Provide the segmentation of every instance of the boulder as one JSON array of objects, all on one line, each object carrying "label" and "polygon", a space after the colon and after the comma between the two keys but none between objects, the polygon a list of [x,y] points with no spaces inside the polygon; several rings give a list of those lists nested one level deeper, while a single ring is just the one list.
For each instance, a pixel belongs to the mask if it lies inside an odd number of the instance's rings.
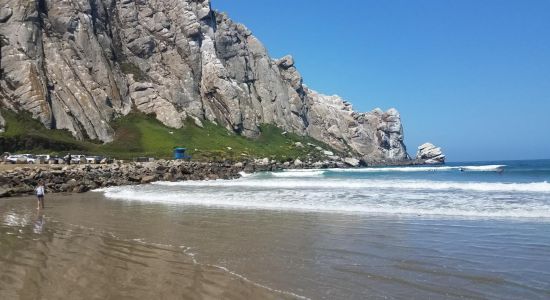
[{"label": "boulder", "polygon": [[321,168],[325,167],[327,165],[323,162],[319,161],[316,162],[312,164],[313,167],[318,169]]},{"label": "boulder", "polygon": [[268,165],[270,161],[269,158],[265,157],[266,158],[260,159],[255,160],[255,163],[260,166],[264,166]]},{"label": "boulder", "polygon": [[337,156],[331,155],[333,156],[328,156],[327,158],[333,161],[339,161],[342,159],[338,156]]},{"label": "boulder", "polygon": [[141,178],[141,182],[142,184],[149,183],[153,182],[157,180],[157,176],[155,175],[152,175],[148,176],[144,176]]},{"label": "boulder", "polygon": [[441,164],[445,163],[445,156],[442,152],[441,148],[434,145],[430,143],[425,143],[418,147],[417,155],[416,153],[416,159],[424,161],[424,163],[429,164]]},{"label": "boulder", "polygon": [[344,157],[344,162],[348,165],[354,167],[358,167],[360,164],[360,160],[359,160],[355,158],[350,157],[346,157],[345,159]]},{"label": "boulder", "polygon": [[72,179],[71,179],[68,181],[66,183],[67,186],[72,188],[78,185],[78,183],[74,178]]},{"label": "boulder", "polygon": [[303,166],[303,162],[299,159],[296,159],[293,164],[295,165],[293,166],[299,167]]},{"label": "boulder", "polygon": [[7,197],[11,195],[12,191],[11,189],[5,188],[0,188],[0,198],[3,197]]},{"label": "boulder", "polygon": [[8,6],[7,5],[3,7],[0,7],[0,23],[4,23],[7,22],[12,15],[13,14],[13,10]]}]

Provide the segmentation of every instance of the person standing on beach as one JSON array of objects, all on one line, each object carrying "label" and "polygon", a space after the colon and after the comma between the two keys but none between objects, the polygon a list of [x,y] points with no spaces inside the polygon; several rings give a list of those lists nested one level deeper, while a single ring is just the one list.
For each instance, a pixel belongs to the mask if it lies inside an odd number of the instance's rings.
[{"label": "person standing on beach", "polygon": [[40,181],[36,189],[35,189],[38,201],[37,206],[38,204],[37,209],[44,209],[44,198],[45,190],[44,183],[41,181]]},{"label": "person standing on beach", "polygon": [[67,158],[67,164],[70,165],[71,163],[72,157],[70,153],[68,153]]}]

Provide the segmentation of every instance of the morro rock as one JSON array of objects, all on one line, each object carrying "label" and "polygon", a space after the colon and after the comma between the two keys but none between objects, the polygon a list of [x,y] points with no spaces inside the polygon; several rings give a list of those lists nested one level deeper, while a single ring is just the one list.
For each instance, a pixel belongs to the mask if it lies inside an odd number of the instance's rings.
[{"label": "morro rock", "polygon": [[355,112],[350,104],[337,96],[325,96],[305,86],[292,56],[272,60],[263,44],[244,25],[233,22],[227,15],[212,10],[208,0],[177,0],[126,1],[106,0],[48,1],[3,0],[0,15],[1,65],[0,82],[0,106],[15,111],[28,111],[48,128],[67,129],[78,139],[86,138],[109,142],[114,140],[112,121],[135,110],[154,115],[165,125],[176,128],[184,126],[188,117],[199,124],[206,119],[239,134],[252,138],[260,135],[260,124],[273,124],[285,131],[310,136],[338,150],[348,152],[366,161],[396,161],[408,159],[403,139],[403,131],[399,113],[394,108],[384,112],[378,109],[367,113]]},{"label": "morro rock", "polygon": [[441,164],[445,163],[445,156],[442,152],[441,148],[437,147],[430,143],[425,143],[418,147],[418,149],[416,159],[424,161],[424,163],[429,164]]}]

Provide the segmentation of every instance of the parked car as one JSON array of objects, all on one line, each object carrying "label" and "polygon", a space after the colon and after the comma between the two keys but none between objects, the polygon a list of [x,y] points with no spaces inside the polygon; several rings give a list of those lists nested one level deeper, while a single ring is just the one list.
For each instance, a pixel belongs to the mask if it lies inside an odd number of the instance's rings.
[{"label": "parked car", "polygon": [[100,163],[103,158],[104,157],[98,156],[86,156],[86,163],[92,164],[96,164]]},{"label": "parked car", "polygon": [[13,155],[9,155],[6,159],[7,162],[14,163],[14,164],[17,163],[18,159],[20,160],[25,159],[26,162],[26,158],[22,155],[18,154],[11,154]]},{"label": "parked car", "polygon": [[43,159],[44,161],[48,161],[51,157],[50,155],[46,154],[42,154],[40,155],[36,155],[37,159]]},{"label": "parked car", "polygon": [[17,163],[18,161],[27,163],[31,164],[36,162],[36,156],[31,154],[14,154],[16,155],[11,155],[6,158],[6,162],[7,161],[11,163]]},{"label": "parked car", "polygon": [[56,156],[52,155],[48,155],[49,158],[45,161],[45,163],[50,164],[55,164],[64,163],[65,160],[63,158]]},{"label": "parked car", "polygon": [[[75,163],[77,164],[81,163],[81,159],[85,159],[86,156],[84,155],[76,154],[72,155],[71,153],[71,159],[70,163],[75,164]],[[67,155],[63,157],[66,163],[68,160],[68,155]]]},{"label": "parked car", "polygon": [[23,154],[23,156],[27,158],[27,162],[28,164],[32,164],[37,163],[37,157],[35,155],[31,154]]}]

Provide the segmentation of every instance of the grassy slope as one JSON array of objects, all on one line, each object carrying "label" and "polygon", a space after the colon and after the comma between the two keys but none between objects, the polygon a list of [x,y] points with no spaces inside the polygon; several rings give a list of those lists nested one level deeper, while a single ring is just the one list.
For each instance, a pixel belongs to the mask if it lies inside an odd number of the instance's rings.
[{"label": "grassy slope", "polygon": [[[24,114],[16,114],[11,112],[1,111],[7,122],[6,132],[0,136],[14,140],[26,140],[39,141],[35,143],[24,143],[16,149],[22,151],[60,153],[70,151],[77,153],[97,154],[126,159],[141,156],[151,156],[159,158],[171,158],[173,148],[179,146],[188,148],[188,152],[195,160],[211,160],[256,158],[267,157],[282,160],[289,160],[297,158],[306,158],[308,154],[314,158],[320,154],[312,148],[306,145],[308,141],[329,150],[329,147],[313,139],[288,133],[284,135],[280,129],[271,125],[262,125],[261,130],[261,136],[256,139],[249,139],[233,134],[222,127],[205,121],[204,128],[197,127],[192,121],[186,122],[186,127],[179,129],[174,129],[165,126],[153,117],[138,113],[134,113],[116,120],[112,125],[115,130],[115,141],[108,144],[102,144],[89,141],[77,141],[65,130],[47,130],[37,121]],[[298,148],[293,144],[298,141],[304,144],[306,148]],[[42,145],[44,140],[49,141],[46,145]]]}]

